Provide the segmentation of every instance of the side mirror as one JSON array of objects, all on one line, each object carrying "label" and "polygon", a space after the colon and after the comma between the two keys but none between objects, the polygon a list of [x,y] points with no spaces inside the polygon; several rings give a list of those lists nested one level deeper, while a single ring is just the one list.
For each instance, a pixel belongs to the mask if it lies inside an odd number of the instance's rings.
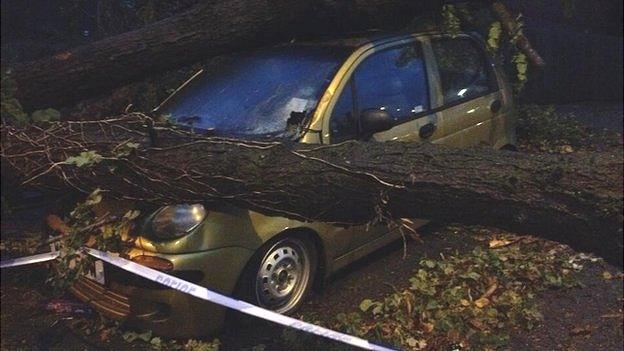
[{"label": "side mirror", "polygon": [[365,138],[369,138],[372,134],[390,129],[393,125],[392,120],[390,115],[387,111],[374,108],[363,110],[360,117],[360,121],[363,134]]}]

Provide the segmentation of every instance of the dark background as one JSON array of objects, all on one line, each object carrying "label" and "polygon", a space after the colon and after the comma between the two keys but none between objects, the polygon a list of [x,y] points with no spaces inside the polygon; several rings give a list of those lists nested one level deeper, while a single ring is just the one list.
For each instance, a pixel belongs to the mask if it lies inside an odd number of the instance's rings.
[{"label": "dark background", "polygon": [[622,25],[623,1],[602,0],[590,1],[575,1],[575,9],[572,17],[566,18],[561,1],[549,0],[519,0],[507,2],[510,9],[525,16],[525,32],[532,43],[549,65],[540,72],[530,75],[524,94],[527,101],[542,103],[563,103],[593,101],[622,101],[623,56]]}]

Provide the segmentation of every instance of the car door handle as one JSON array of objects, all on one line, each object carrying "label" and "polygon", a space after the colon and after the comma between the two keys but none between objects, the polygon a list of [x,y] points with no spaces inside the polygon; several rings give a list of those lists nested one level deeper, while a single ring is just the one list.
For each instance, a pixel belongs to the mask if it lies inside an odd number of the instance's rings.
[{"label": "car door handle", "polygon": [[435,131],[436,129],[436,125],[432,123],[428,123],[420,128],[419,133],[419,135],[421,139],[425,139],[431,137]]},{"label": "car door handle", "polygon": [[502,107],[502,104],[500,100],[494,100],[490,105],[490,107],[489,107],[492,113],[496,113],[500,111]]}]

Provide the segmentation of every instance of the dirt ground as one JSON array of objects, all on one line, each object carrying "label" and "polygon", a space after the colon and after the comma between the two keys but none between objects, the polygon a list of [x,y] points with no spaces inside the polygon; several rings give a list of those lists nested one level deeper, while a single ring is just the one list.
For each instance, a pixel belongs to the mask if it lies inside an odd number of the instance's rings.
[{"label": "dirt ground", "polygon": [[[538,304],[544,317],[542,325],[529,332],[519,330],[511,331],[509,343],[501,350],[621,350],[623,341],[622,315],[623,287],[620,271],[605,263],[587,261],[578,276],[582,287],[545,291],[538,296]],[[45,287],[46,265],[2,271],[1,300],[1,350],[148,350],[153,349],[149,344],[140,342],[127,343],[121,336],[123,331],[102,340],[102,331],[93,331],[84,325],[100,317],[94,316],[69,319],[65,316],[45,311],[44,305],[52,296],[50,289]],[[356,311],[360,302],[365,298],[380,299],[398,289],[404,288],[409,284],[408,280],[420,259],[457,251],[465,252],[482,243],[472,237],[458,234],[457,229],[462,227],[429,225],[422,232],[423,243],[409,241],[404,249],[402,241],[392,244],[348,267],[331,278],[321,291],[313,293],[297,315],[330,323],[338,313]],[[287,331],[271,323],[255,320],[243,325],[229,325],[219,337],[222,350],[280,350],[292,348],[284,342]],[[349,349],[330,341],[314,344],[330,349]],[[604,271],[610,272],[614,279],[604,279]]]}]

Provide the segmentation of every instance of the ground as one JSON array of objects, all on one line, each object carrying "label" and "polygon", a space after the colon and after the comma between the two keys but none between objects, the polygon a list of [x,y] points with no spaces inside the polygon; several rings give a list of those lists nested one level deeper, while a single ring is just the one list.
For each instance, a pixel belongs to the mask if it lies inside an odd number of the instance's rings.
[{"label": "ground", "polygon": [[[587,259],[577,274],[581,286],[577,287],[545,290],[537,296],[536,302],[544,318],[540,326],[528,332],[524,330],[510,330],[509,342],[500,350],[619,350],[622,344],[622,306],[623,288],[621,271],[601,261]],[[357,311],[361,301],[365,299],[380,299],[394,291],[404,289],[409,283],[407,279],[423,257],[433,258],[445,254],[469,252],[478,246],[486,248],[493,232],[486,229],[431,224],[421,231],[422,243],[408,239],[406,247],[399,241],[348,267],[330,279],[322,290],[313,294],[299,312],[299,316],[331,325],[337,314]],[[43,287],[46,274],[45,264],[39,266],[3,271],[1,291],[2,350],[32,349],[47,350],[151,349],[148,343],[137,341],[130,343],[123,340],[123,331],[106,336],[106,331],[92,331],[86,326],[98,317],[72,317],[46,311],[44,305],[52,296],[51,291]],[[255,321],[229,328],[219,337],[222,350],[274,350],[294,347],[310,340],[293,334],[271,323]],[[315,346],[340,347],[332,342],[313,340]]]},{"label": "ground", "polygon": [[561,105],[556,106],[556,110],[561,114],[571,116],[583,124],[591,126],[595,129],[599,130],[604,129],[622,133],[623,129],[622,116],[622,102],[587,102],[583,103],[580,103]]},{"label": "ground", "polygon": [[[544,317],[543,323],[529,333],[521,330],[511,331],[510,343],[501,350],[620,350],[622,343],[622,307],[623,287],[621,278],[606,280],[601,276],[605,270],[615,273],[620,271],[604,262],[588,262],[578,276],[582,287],[559,290],[547,290],[538,296],[537,302]],[[331,279],[322,293],[313,295],[299,313],[314,319],[329,321],[340,313],[348,313],[357,309],[361,301],[366,298],[379,299],[410,284],[406,278],[412,274],[419,260],[424,257],[434,257],[457,250],[467,252],[484,243],[461,234],[467,228],[459,226],[430,226],[423,231],[423,243],[409,242],[404,255],[402,242],[398,242],[383,249],[366,259],[356,263]],[[282,344],[275,345],[276,330],[270,325],[260,330],[255,325],[247,331],[238,330],[221,337],[227,350],[234,350],[264,343],[268,350],[281,348]],[[240,338],[250,334],[254,336]]]}]

